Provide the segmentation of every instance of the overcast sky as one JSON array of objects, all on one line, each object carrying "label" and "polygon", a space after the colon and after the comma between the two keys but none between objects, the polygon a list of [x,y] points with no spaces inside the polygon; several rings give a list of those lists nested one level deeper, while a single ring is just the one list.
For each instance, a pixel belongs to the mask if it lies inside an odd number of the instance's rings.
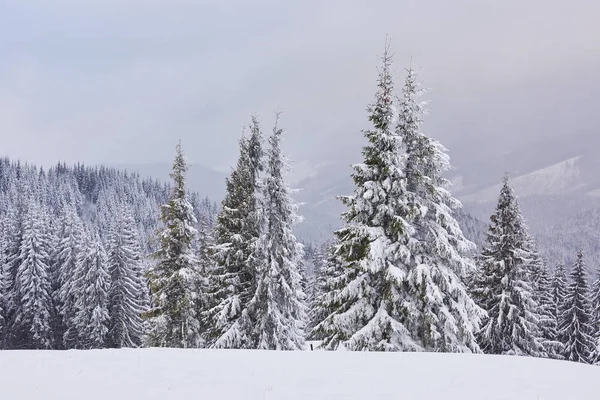
[{"label": "overcast sky", "polygon": [[39,163],[69,162],[104,163],[170,162],[176,141],[181,137],[190,160],[221,169],[234,162],[241,129],[251,113],[258,113],[267,132],[273,123],[272,110],[283,109],[282,124],[287,130],[286,147],[290,157],[298,163],[314,162],[329,156],[341,141],[341,151],[350,152],[361,142],[361,129],[367,126],[365,107],[373,98],[378,62],[386,34],[391,38],[398,78],[411,59],[419,67],[431,108],[425,129],[462,157],[472,151],[490,151],[500,142],[504,152],[520,140],[599,130],[598,99],[600,95],[600,2],[596,0],[397,0],[393,1],[305,0],[301,1],[97,0],[0,0],[0,154]]}]

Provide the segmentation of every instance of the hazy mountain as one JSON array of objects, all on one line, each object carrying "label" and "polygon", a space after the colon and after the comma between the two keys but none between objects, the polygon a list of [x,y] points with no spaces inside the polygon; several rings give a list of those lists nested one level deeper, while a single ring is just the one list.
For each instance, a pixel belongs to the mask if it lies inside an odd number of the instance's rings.
[{"label": "hazy mountain", "polygon": [[[224,195],[226,175],[213,169],[204,166],[199,164],[191,164],[186,180],[190,190],[196,192],[202,197],[208,197],[214,201],[220,202]],[[151,177],[163,181],[168,182],[170,179],[169,175],[173,166],[169,163],[149,163],[145,164],[111,164],[108,166],[121,170],[126,170],[129,172],[135,172],[139,173],[141,177]]]}]

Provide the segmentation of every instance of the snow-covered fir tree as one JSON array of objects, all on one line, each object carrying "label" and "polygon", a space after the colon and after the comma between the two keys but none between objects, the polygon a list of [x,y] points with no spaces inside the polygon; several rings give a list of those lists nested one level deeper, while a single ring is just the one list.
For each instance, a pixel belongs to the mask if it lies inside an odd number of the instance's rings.
[{"label": "snow-covered fir tree", "polygon": [[[325,332],[324,347],[333,349],[343,342],[347,349],[355,350],[410,351],[442,351],[479,352],[474,336],[483,312],[472,300],[463,282],[464,276],[474,268],[472,261],[465,255],[474,247],[463,235],[453,215],[452,209],[460,205],[445,188],[448,183],[441,175],[450,167],[444,147],[421,132],[422,106],[417,100],[419,93],[415,72],[409,68],[397,114],[393,106],[393,80],[390,73],[391,56],[385,51],[376,100],[369,110],[373,129],[364,133],[369,143],[363,150],[365,162],[354,167],[355,195],[343,199],[350,210],[343,214],[348,226],[335,233],[340,241],[333,254],[341,272],[335,298],[327,301],[334,312],[316,327],[316,332]],[[394,125],[395,114],[399,118]]]},{"label": "snow-covered fir tree", "polygon": [[75,306],[76,310],[74,320],[79,336],[77,347],[86,349],[103,348],[107,346],[107,336],[109,329],[108,294],[110,282],[110,277],[108,273],[108,258],[102,243],[96,234],[91,240],[85,240],[79,253],[75,276],[75,284],[80,290]]},{"label": "snow-covered fir tree", "polygon": [[10,287],[10,283],[7,259],[7,252],[8,242],[7,233],[8,219],[5,217],[0,217],[0,348],[3,348],[4,339],[4,335],[6,331],[8,294]]},{"label": "snow-covered fir tree", "polygon": [[565,360],[586,363],[591,363],[594,353],[595,341],[593,336],[592,315],[589,288],[585,263],[583,258],[583,254],[580,250],[570,273],[571,282],[568,287],[566,296],[564,313],[562,317],[562,323],[560,327],[560,334],[564,341],[564,345],[563,356]]},{"label": "snow-covered fir tree", "polygon": [[405,169],[410,213],[407,217],[414,229],[408,244],[410,249],[409,266],[403,279],[404,301],[411,304],[405,307],[411,316],[405,325],[422,348],[428,351],[465,352],[479,351],[475,336],[484,312],[473,301],[465,284],[465,278],[473,274],[476,268],[470,256],[475,250],[475,245],[466,239],[455,217],[455,210],[461,209],[461,204],[448,190],[450,183],[444,176],[451,167],[447,149],[436,140],[423,134],[421,130],[423,106],[418,100],[421,93],[415,70],[409,67],[400,100],[397,133],[402,141],[405,154]]},{"label": "snow-covered fir tree", "polygon": [[555,320],[553,323],[557,328],[555,340],[556,342],[560,343],[560,352],[557,358],[562,359],[563,347],[566,342],[565,338],[560,331],[560,327],[564,324],[562,319],[565,314],[567,291],[567,276],[563,263],[558,263],[555,268],[552,274],[551,281],[552,315]]},{"label": "snow-covered fir tree", "polygon": [[363,149],[364,163],[354,165],[353,179],[355,186],[354,195],[342,198],[349,210],[342,215],[348,225],[335,233],[339,241],[334,251],[338,265],[331,266],[342,273],[340,287],[336,294],[336,298],[329,301],[332,312],[316,326],[316,331],[321,333],[324,348],[334,350],[341,344],[352,350],[420,350],[421,346],[415,342],[406,326],[405,314],[403,308],[402,279],[408,267],[410,252],[408,242],[413,230],[406,217],[410,214],[403,163],[398,154],[402,139],[393,131],[396,111],[393,105],[393,79],[391,75],[391,57],[387,48],[382,58],[383,65],[380,71],[375,102],[369,108],[369,119],[374,127],[364,132],[368,143]]},{"label": "snow-covered fir tree", "polygon": [[77,261],[82,248],[82,242],[84,235],[84,228],[75,208],[71,206],[66,206],[63,211],[62,217],[59,223],[58,244],[52,261],[53,267],[52,271],[53,277],[53,295],[54,301],[57,306],[60,319],[53,324],[57,342],[68,349],[76,347],[79,335],[74,319],[77,311],[76,304],[78,300],[80,288],[75,285]]},{"label": "snow-covered fir tree", "polygon": [[171,174],[174,184],[170,200],[161,209],[161,219],[164,225],[159,235],[161,248],[155,253],[156,264],[147,272],[152,293],[152,308],[146,315],[148,319],[149,330],[147,340],[148,345],[155,347],[171,347],[196,348],[202,344],[200,318],[197,312],[196,302],[199,295],[198,260],[193,251],[193,243],[197,234],[196,226],[197,222],[185,188],[185,175],[188,168],[180,143],[176,147],[176,156]]},{"label": "snow-covered fir tree", "polygon": [[503,183],[496,209],[492,216],[487,235],[487,241],[480,258],[480,271],[478,271],[473,293],[479,304],[488,314],[478,335],[479,344],[484,352],[490,354],[545,356],[540,325],[540,317],[530,273],[531,254],[526,226],[507,175]]},{"label": "snow-covered fir tree", "polygon": [[332,319],[327,317],[335,313],[342,304],[338,304],[340,297],[342,291],[346,289],[348,273],[354,270],[343,267],[344,263],[336,256],[335,252],[338,247],[336,242],[326,247],[322,253],[323,259],[319,262],[320,266],[316,271],[315,284],[313,298],[309,305],[309,329],[307,337],[311,340],[321,340],[328,339],[323,347],[330,348],[335,348],[345,339],[338,330]]},{"label": "snow-covered fir tree", "polygon": [[594,346],[594,350],[590,361],[594,364],[600,365],[600,269],[597,269],[595,279],[592,285],[591,292],[591,304],[592,316],[591,320],[593,329]]},{"label": "snow-covered fir tree", "polygon": [[42,225],[43,218],[39,207],[35,202],[30,201],[23,228],[23,238],[19,254],[17,258],[18,262],[14,286],[15,313],[11,328],[11,341],[13,348],[48,349],[52,348],[53,344],[51,325],[52,301],[51,294],[50,269],[49,264],[50,258],[47,252],[46,236],[44,231],[46,227]]},{"label": "snow-covered fir tree", "polygon": [[292,200],[283,175],[286,165],[280,147],[281,138],[283,131],[276,122],[269,143],[263,188],[263,230],[254,253],[260,255],[255,258],[261,260],[256,269],[256,291],[248,305],[248,313],[252,322],[253,348],[277,350],[301,350],[304,346],[304,329],[306,321],[306,313],[305,296],[302,290],[300,270],[303,258],[303,247],[296,239],[292,232],[292,226],[301,220],[296,214],[297,206]]},{"label": "snow-covered fir tree", "polygon": [[131,212],[127,207],[123,206],[114,221],[108,237],[108,254],[107,267],[110,278],[110,284],[108,292],[108,309],[110,317],[108,337],[107,338],[109,346],[114,348],[131,347],[140,347],[143,337],[143,323],[141,317],[143,312],[147,294],[146,283],[142,275],[141,253],[137,239],[134,222]]},{"label": "snow-covered fir tree", "polygon": [[529,270],[530,270],[534,299],[538,306],[540,338],[544,346],[544,355],[553,358],[560,358],[562,353],[562,346],[558,339],[558,330],[557,317],[555,311],[552,287],[547,267],[533,243],[533,239],[530,237],[530,245],[531,257]]},{"label": "snow-covered fir tree", "polygon": [[226,191],[214,231],[214,245],[212,252],[215,265],[210,274],[210,292],[208,298],[208,308],[203,317],[207,328],[205,335],[208,346],[218,348],[248,348],[253,346],[250,336],[252,325],[248,318],[246,306],[256,290],[256,268],[259,261],[254,259],[256,255],[255,248],[260,235],[260,206],[259,197],[260,183],[259,179],[263,166],[262,134],[258,119],[253,116],[250,128],[250,138],[240,138],[240,154],[236,167],[226,181]]}]

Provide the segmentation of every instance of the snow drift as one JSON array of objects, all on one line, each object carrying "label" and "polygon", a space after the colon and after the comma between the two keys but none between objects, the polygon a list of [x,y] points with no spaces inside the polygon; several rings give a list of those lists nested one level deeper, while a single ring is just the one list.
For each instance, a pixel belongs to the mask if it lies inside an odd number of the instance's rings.
[{"label": "snow drift", "polygon": [[2,399],[59,399],[63,400],[174,399],[268,399],[310,400],[325,399],[361,399],[528,400],[598,399],[598,392],[592,383],[600,380],[600,368],[581,364],[541,359],[501,356],[412,353],[329,352],[289,352],[221,350],[135,349],[116,350],[66,351],[0,351],[0,392]]}]

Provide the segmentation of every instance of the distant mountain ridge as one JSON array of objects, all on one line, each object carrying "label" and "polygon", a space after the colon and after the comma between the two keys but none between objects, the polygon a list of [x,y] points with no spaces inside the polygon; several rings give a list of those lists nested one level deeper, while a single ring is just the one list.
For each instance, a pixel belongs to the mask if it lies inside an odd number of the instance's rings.
[{"label": "distant mountain ridge", "polygon": [[[225,183],[226,175],[208,167],[196,163],[189,165],[189,169],[186,180],[190,190],[196,192],[202,197],[208,197],[212,200],[220,202],[224,195],[225,191]],[[129,172],[135,172],[139,173],[141,177],[150,177],[165,182],[169,182],[172,165],[169,163],[147,163],[143,164],[105,164],[119,170],[125,170]]]}]

